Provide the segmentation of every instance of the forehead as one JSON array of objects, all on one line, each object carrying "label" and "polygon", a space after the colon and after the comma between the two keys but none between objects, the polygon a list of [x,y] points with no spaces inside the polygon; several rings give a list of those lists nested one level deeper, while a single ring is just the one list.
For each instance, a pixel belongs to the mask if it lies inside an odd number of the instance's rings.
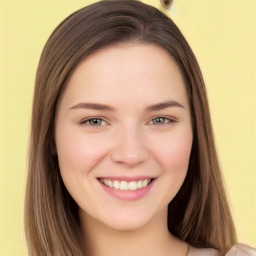
[{"label": "forehead", "polygon": [[119,100],[128,102],[132,100],[139,100],[147,104],[147,100],[150,101],[154,100],[157,101],[169,100],[171,98],[179,99],[183,101],[187,101],[187,97],[183,78],[178,67],[168,52],[159,46],[148,44],[129,44],[125,43],[106,47],[97,51],[90,55],[78,65],[71,77],[63,93],[64,102],[70,104],[76,101],[111,101],[112,104]]}]

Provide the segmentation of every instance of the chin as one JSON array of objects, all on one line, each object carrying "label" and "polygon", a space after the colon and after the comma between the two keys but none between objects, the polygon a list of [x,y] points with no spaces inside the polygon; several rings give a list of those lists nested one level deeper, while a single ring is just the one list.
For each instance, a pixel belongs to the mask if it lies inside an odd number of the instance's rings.
[{"label": "chin", "polygon": [[145,220],[141,221],[143,220],[134,219],[130,218],[131,219],[119,220],[116,219],[114,223],[113,221],[105,224],[112,229],[118,231],[133,231],[141,229],[146,226],[147,222]]},{"label": "chin", "polygon": [[134,211],[130,209],[130,211],[126,209],[126,210],[122,211],[117,214],[112,214],[108,216],[105,216],[104,220],[100,220],[103,222],[109,227],[115,230],[122,231],[133,231],[137,230],[142,229],[145,227],[147,227],[152,224],[157,220],[159,221],[159,216],[162,220],[163,218],[162,214],[160,214],[160,215],[145,209],[142,211]]}]

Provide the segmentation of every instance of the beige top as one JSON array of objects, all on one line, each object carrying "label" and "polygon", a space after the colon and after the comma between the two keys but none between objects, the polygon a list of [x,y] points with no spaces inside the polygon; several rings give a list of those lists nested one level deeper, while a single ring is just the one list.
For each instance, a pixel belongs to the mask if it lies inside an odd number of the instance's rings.
[{"label": "beige top", "polygon": [[[236,244],[224,255],[227,256],[256,256],[256,248],[251,247],[243,244]],[[200,249],[189,246],[189,251],[188,256],[221,256],[219,252],[217,250],[211,249],[205,248],[207,249]]]}]

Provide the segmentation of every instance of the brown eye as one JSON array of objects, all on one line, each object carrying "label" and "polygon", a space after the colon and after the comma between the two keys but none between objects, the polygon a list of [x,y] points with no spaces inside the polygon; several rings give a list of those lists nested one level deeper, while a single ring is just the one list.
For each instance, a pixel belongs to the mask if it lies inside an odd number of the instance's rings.
[{"label": "brown eye", "polygon": [[173,0],[160,0],[160,1],[162,5],[165,9],[170,9],[173,3]]}]

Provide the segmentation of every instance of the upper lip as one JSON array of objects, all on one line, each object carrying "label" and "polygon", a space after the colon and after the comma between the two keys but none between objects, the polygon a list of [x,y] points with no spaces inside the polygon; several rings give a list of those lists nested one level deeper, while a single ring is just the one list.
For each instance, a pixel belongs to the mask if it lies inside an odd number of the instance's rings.
[{"label": "upper lip", "polygon": [[137,176],[133,177],[121,176],[100,176],[102,177],[98,177],[98,179],[112,180],[127,181],[136,181],[148,179],[153,179],[156,177],[148,176]]}]

